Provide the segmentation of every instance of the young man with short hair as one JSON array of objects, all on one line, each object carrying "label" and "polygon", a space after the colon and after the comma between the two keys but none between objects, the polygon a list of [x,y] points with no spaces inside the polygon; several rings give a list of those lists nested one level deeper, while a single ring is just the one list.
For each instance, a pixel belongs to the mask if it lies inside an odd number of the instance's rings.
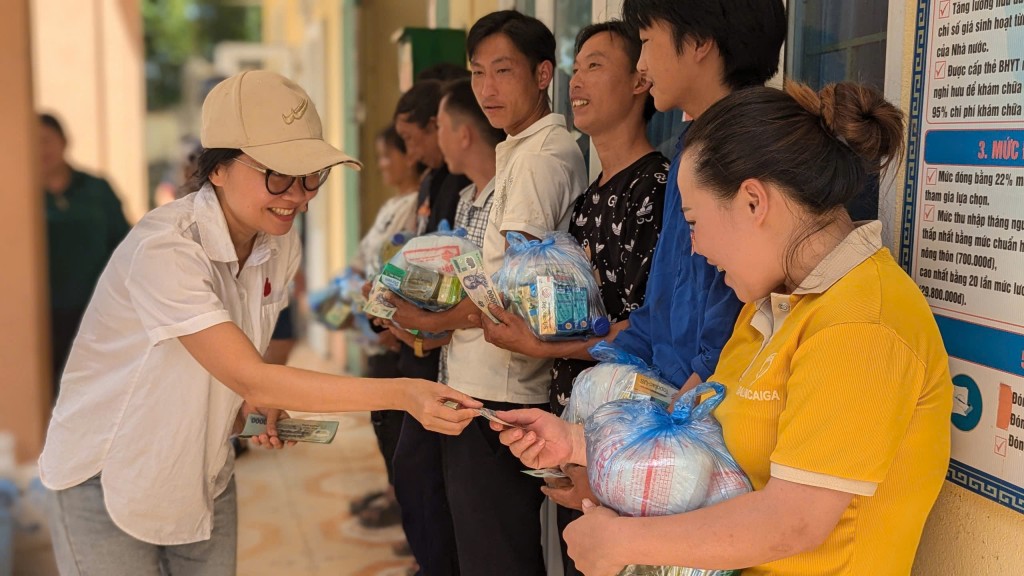
[{"label": "young man with short hair", "polygon": [[[450,511],[446,496],[440,435],[425,429],[413,418],[404,421],[394,459],[396,492],[402,505],[403,528],[423,575],[438,576],[460,574]],[[460,192],[454,225],[467,230],[469,240],[482,246],[492,202],[493,182],[495,171],[495,146],[505,138],[504,132],[491,127],[475,99],[468,78],[447,83],[442,89],[439,109],[436,120],[438,144],[450,173],[465,175],[472,182]],[[391,333],[408,346],[416,345],[414,337],[403,328],[391,325]],[[427,350],[439,348],[449,337],[421,341],[420,346]],[[446,352],[442,350],[439,382],[447,382]],[[461,310],[477,313],[476,306],[467,298]],[[404,310],[404,301],[394,297],[395,302]]]},{"label": "young man with short hair", "polygon": [[[491,275],[503,265],[507,231],[516,231],[534,239],[568,227],[572,205],[586,186],[586,167],[578,145],[566,129],[564,117],[551,113],[547,92],[554,70],[555,38],[541,21],[514,11],[500,11],[486,15],[474,24],[467,37],[467,50],[471,66],[473,91],[491,126],[503,130],[509,137],[497,147],[493,203],[482,246],[483,267]],[[501,447],[496,434],[482,417],[453,442],[442,439],[448,496],[455,528],[461,573],[466,576],[484,575],[537,576],[545,574],[539,514],[543,497],[540,480],[523,474],[518,460]],[[508,352],[486,342],[481,329],[467,322],[465,308],[437,314],[420,313],[401,304],[394,318],[403,326],[434,332],[454,329],[448,356],[448,385],[483,400],[488,408],[499,409],[548,406],[551,361]],[[472,315],[479,323],[481,315],[477,309]]]},{"label": "young man with short hair", "polygon": [[[408,157],[427,166],[429,170],[422,180],[417,198],[416,231],[419,235],[436,231],[443,219],[452,224],[455,217],[460,193],[470,182],[467,177],[450,173],[438,142],[437,118],[443,90],[442,82],[435,80],[420,80],[399,98],[394,115],[395,128],[405,143]],[[446,503],[435,496],[441,481],[429,471],[416,470],[420,426],[415,422],[404,420],[393,460],[395,489],[409,546],[423,574],[458,574],[454,545],[454,534],[450,523],[444,521],[448,516]],[[403,341],[399,353],[398,370],[404,377],[438,380],[440,349],[423,348],[424,341],[418,336],[411,341]],[[400,449],[405,455],[400,458]]]},{"label": "young man with short hair", "polygon": [[[552,113],[546,92],[554,73],[555,38],[542,22],[513,11],[499,11],[481,18],[469,31],[467,42],[474,94],[491,124],[509,135],[497,148],[494,202],[483,248],[484,268],[491,275],[503,265],[506,232],[515,231],[537,239],[555,230],[567,231],[573,203],[586,187],[586,167],[578,145],[566,129],[564,117]],[[543,499],[538,480],[521,473],[522,466],[508,451],[502,451],[495,433],[482,417],[453,442],[443,439],[449,490],[463,574],[545,575],[542,549],[539,512]],[[481,329],[456,331],[449,357],[449,385],[484,401],[489,408],[498,409],[549,404],[551,361],[510,353],[486,342]]]},{"label": "young man with short hair", "polygon": [[[624,21],[639,34],[643,46],[637,68],[652,83],[651,92],[658,110],[681,109],[696,118],[712,105],[736,89],[762,85],[777,72],[781,46],[786,36],[787,22],[782,0],[736,0],[725,4],[716,0],[626,0],[623,9]],[[684,390],[706,380],[713,372],[724,344],[730,336],[741,305],[730,288],[725,285],[723,275],[693,251],[689,226],[682,216],[680,191],[676,182],[684,131],[669,173],[663,213],[663,228],[654,256],[645,304],[631,314],[629,327],[615,336],[614,345],[654,366],[666,380]]]}]

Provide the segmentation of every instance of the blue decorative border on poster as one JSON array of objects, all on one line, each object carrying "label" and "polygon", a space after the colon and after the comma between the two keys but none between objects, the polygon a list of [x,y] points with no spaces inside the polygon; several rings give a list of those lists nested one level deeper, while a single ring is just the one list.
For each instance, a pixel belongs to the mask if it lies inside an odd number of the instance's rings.
[{"label": "blue decorative border on poster", "polygon": [[928,17],[930,0],[919,0],[916,26],[912,86],[908,124],[908,141],[906,149],[906,178],[903,207],[903,225],[900,249],[900,260],[907,273],[913,277],[911,269],[912,262],[914,227],[914,218],[916,202],[916,191],[922,143],[921,119],[923,95],[925,81],[924,72],[927,56],[925,51],[929,24]]},{"label": "blue decorative border on poster", "polygon": [[[924,135],[921,126],[921,115],[923,106],[929,23],[930,0],[919,0],[916,16],[914,57],[912,87],[908,120],[908,139],[906,151],[906,178],[904,190],[903,221],[900,248],[900,262],[907,273],[913,277],[912,262],[917,184],[920,162],[924,156],[923,151]],[[1024,489],[956,460],[951,460],[946,477],[948,481],[1018,512],[1024,513]],[[937,315],[936,319],[943,332],[944,339],[949,338],[951,342],[961,343],[966,350],[958,350],[959,355],[950,350],[950,355],[976,361],[970,354],[978,351],[976,346],[969,346],[970,339],[957,338],[954,334],[962,335],[964,329],[986,332],[1001,332],[973,325]],[[1011,370],[1014,374],[1020,370]]]},{"label": "blue decorative border on poster", "polygon": [[1018,512],[1024,513],[1024,490],[1007,482],[953,459],[947,473],[947,480],[964,488]]}]

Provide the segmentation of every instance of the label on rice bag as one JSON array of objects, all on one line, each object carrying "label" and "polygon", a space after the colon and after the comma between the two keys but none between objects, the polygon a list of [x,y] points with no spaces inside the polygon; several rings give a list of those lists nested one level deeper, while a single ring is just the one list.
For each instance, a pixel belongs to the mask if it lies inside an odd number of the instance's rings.
[{"label": "label on rice bag", "polygon": [[642,397],[655,402],[666,408],[671,404],[672,397],[679,391],[670,385],[653,378],[638,373],[634,375],[632,385],[622,397],[628,399],[639,399]]}]

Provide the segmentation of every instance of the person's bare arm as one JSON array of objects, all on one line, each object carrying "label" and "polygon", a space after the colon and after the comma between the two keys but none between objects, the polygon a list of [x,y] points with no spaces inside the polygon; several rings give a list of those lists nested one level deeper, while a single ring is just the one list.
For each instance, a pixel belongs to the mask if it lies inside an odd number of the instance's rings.
[{"label": "person's bare arm", "polygon": [[442,404],[451,399],[468,408],[481,407],[480,402],[451,388],[434,382],[412,379],[368,379],[326,374],[297,368],[265,363],[245,334],[233,323],[225,322],[179,338],[183,346],[211,375],[255,406],[273,406],[281,409],[314,412],[333,412],[393,409],[407,411],[428,429],[449,434],[458,434],[476,414],[476,410],[466,409],[454,410]]},{"label": "person's bare arm", "polygon": [[537,358],[569,358],[585,360],[593,360],[588,349],[601,342],[612,342],[618,333],[628,327],[628,319],[613,324],[608,335],[600,338],[596,337],[587,339],[556,341],[543,341],[536,337],[524,320],[515,313],[490,305],[489,310],[499,321],[498,325],[486,318],[481,324],[486,340],[491,344],[510,351]]},{"label": "person's bare arm", "polygon": [[388,301],[398,309],[391,319],[402,327],[432,333],[439,333],[461,329],[479,327],[480,323],[480,310],[469,298],[465,298],[453,307],[445,311],[433,312],[419,308],[395,294],[388,294]]},{"label": "person's bare arm", "polygon": [[736,497],[715,505],[682,514],[656,517],[634,518],[618,517],[611,509],[584,505],[584,517],[570,525],[564,533],[570,555],[582,573],[612,576],[629,564],[666,565],[708,569],[738,569],[763,564],[815,549],[828,537],[853,499],[853,494],[771,478],[763,489]]}]

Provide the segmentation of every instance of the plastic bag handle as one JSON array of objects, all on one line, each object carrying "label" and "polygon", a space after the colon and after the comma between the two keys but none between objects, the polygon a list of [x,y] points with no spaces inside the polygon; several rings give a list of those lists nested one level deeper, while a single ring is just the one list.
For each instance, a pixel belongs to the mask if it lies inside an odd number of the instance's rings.
[{"label": "plastic bag handle", "polygon": [[455,228],[453,229],[451,225],[447,219],[443,219],[439,222],[435,234],[460,237],[466,237],[468,233],[465,228],[461,227]]},{"label": "plastic bag handle", "polygon": [[607,362],[620,364],[624,364],[636,367],[646,372],[651,372],[650,368],[644,361],[637,357],[613,346],[603,341],[602,340],[589,349],[589,352],[594,359],[600,362]]},{"label": "plastic bag handle", "polygon": [[522,233],[515,231],[506,231],[506,240],[510,246],[518,249],[522,249],[530,247],[543,246],[550,246],[555,244],[555,234],[550,234],[541,239],[528,239]]},{"label": "plastic bag handle", "polygon": [[[706,418],[719,406],[724,399],[725,393],[725,387],[721,384],[714,382],[708,382],[700,384],[680,397],[676,402],[672,414],[673,420],[679,423]],[[715,392],[712,396],[696,405],[697,399],[709,391]]]}]

